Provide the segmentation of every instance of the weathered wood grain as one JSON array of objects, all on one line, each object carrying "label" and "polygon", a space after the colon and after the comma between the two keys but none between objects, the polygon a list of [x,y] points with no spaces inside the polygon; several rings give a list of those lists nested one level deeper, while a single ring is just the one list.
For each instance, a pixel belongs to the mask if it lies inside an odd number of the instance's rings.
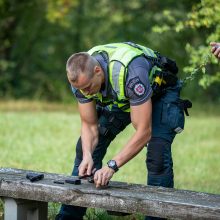
[{"label": "weathered wood grain", "polygon": [[54,180],[67,178],[67,176],[49,173],[44,173],[45,177],[42,181],[32,183],[25,178],[26,173],[31,171],[6,168],[0,168],[0,196],[40,201],[57,202],[70,205],[74,205],[86,207],[92,207],[101,208],[109,210],[130,213],[141,213],[153,216],[186,219],[220,219],[220,195],[210,194],[184,190],[169,189],[161,187],[153,187],[135,184],[130,184],[119,182],[110,182],[109,187],[105,189],[96,189],[94,185],[83,180],[81,185],[74,185],[65,183],[65,185],[60,185],[52,183]]}]

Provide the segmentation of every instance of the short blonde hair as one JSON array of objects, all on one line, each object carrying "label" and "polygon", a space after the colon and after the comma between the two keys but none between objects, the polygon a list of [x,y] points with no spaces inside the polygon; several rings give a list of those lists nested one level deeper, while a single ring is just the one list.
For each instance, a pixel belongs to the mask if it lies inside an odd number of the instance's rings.
[{"label": "short blonde hair", "polygon": [[86,74],[88,77],[92,78],[92,77],[94,73],[94,68],[97,64],[98,66],[98,61],[96,59],[86,52],[80,52],[78,53],[72,54],[67,61],[66,65],[66,69],[68,78],[71,82],[76,82],[78,78],[79,74],[84,73],[82,74]]}]

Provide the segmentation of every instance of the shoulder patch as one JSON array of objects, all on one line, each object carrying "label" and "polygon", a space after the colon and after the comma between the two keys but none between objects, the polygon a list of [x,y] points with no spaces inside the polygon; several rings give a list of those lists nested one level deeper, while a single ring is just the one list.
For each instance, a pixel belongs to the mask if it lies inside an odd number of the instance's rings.
[{"label": "shoulder patch", "polygon": [[129,89],[133,89],[136,83],[141,82],[139,78],[140,77],[134,77],[136,78],[131,78],[133,79],[129,80],[128,87]]},{"label": "shoulder patch", "polygon": [[134,93],[139,96],[142,96],[145,92],[145,88],[144,84],[140,83],[136,83],[134,87]]},{"label": "shoulder patch", "polygon": [[135,95],[140,96],[142,96],[145,92],[146,89],[144,84],[141,81],[139,77],[134,77],[136,78],[131,79],[128,84],[128,88],[133,91]]}]

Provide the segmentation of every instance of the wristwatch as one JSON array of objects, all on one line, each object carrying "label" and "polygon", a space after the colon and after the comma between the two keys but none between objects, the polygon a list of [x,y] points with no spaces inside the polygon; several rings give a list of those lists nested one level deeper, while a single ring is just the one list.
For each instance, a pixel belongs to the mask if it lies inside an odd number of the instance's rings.
[{"label": "wristwatch", "polygon": [[108,167],[112,169],[113,169],[116,173],[119,169],[115,160],[109,160],[107,163]]}]

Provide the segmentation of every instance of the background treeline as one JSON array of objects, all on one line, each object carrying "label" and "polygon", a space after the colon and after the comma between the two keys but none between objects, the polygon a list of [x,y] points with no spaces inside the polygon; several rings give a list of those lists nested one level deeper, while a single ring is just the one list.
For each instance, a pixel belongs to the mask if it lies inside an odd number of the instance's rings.
[{"label": "background treeline", "polygon": [[220,74],[217,59],[209,58],[210,54],[209,41],[220,41],[220,1],[212,0],[178,0],[168,0],[164,1],[156,0],[98,0],[94,1],[88,0],[0,0],[0,99],[36,99],[54,101],[69,101],[72,97],[66,77],[65,64],[67,59],[73,52],[84,51],[95,45],[112,42],[133,41],[147,46],[175,59],[179,65],[181,79],[190,75],[189,79],[195,78],[184,88],[184,95],[198,101],[220,101],[219,90]]}]

